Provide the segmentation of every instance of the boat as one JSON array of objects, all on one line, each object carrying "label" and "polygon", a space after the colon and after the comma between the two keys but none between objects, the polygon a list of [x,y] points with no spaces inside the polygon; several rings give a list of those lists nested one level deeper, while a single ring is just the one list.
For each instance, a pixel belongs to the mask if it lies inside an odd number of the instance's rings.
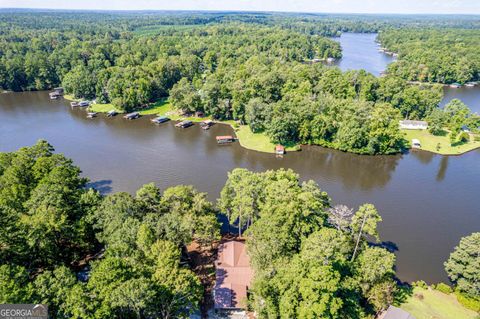
[{"label": "boat", "polygon": [[235,141],[235,138],[232,136],[216,136],[217,145],[218,144],[226,144],[231,143]]},{"label": "boat", "polygon": [[107,117],[112,117],[118,114],[119,113],[115,110],[111,110],[107,112]]},{"label": "boat", "polygon": [[475,82],[469,82],[464,85],[467,87],[474,87],[478,84]]},{"label": "boat", "polygon": [[140,113],[138,112],[131,112],[133,113],[129,113],[124,116],[125,119],[131,120],[136,119],[140,117]]},{"label": "boat", "polygon": [[202,129],[205,130],[209,130],[211,126],[215,125],[213,124],[215,123],[211,120],[205,120],[200,123]]},{"label": "boat", "polygon": [[78,107],[79,106],[78,102],[74,101],[73,101],[71,102],[70,103],[71,107]]},{"label": "boat", "polygon": [[91,104],[87,101],[82,101],[78,103],[78,106],[81,107],[87,107]]},{"label": "boat", "polygon": [[163,116],[161,117],[157,117],[151,120],[152,122],[156,124],[160,124],[166,122],[170,120],[168,117]]},{"label": "boat", "polygon": [[97,112],[88,112],[87,114],[87,118],[93,118],[97,116]]},{"label": "boat", "polygon": [[175,127],[184,128],[185,128],[189,127],[193,125],[193,122],[188,120],[183,120],[185,121],[182,121],[176,124]]},{"label": "boat", "polygon": [[451,88],[460,88],[461,86],[461,84],[457,83],[453,83],[448,86]]}]

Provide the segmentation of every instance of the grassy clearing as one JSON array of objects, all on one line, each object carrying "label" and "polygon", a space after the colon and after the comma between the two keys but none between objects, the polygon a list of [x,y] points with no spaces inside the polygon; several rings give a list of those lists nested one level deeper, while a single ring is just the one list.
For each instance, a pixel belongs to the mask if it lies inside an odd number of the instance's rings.
[{"label": "grassy clearing", "polygon": [[154,103],[147,108],[138,111],[142,115],[163,115],[172,110],[172,107],[170,103],[167,99],[163,99]]},{"label": "grassy clearing", "polygon": [[399,307],[408,312],[417,319],[429,319],[433,318],[438,319],[473,319],[478,318],[476,312],[467,309],[458,302],[454,294],[450,294],[448,295],[433,289],[426,289],[417,287],[413,289],[413,294],[407,298],[405,302],[400,305]]},{"label": "grassy clearing", "polygon": [[[92,112],[105,113],[106,113],[112,110],[116,110],[119,113],[123,113],[123,111],[117,108],[110,103],[103,104],[99,103],[94,103],[96,104],[92,104],[88,107],[88,111]],[[76,101],[78,102],[82,100],[80,99],[76,99],[71,95],[63,95],[64,99],[71,101]]]},{"label": "grassy clearing", "polygon": [[[421,149],[435,153],[445,155],[459,155],[475,149],[480,147],[480,142],[475,141],[474,142],[472,138],[471,141],[464,143],[460,143],[453,146],[450,144],[450,140],[448,134],[446,134],[443,136],[436,136],[431,134],[426,130],[402,130],[405,134],[405,138],[411,143],[412,139],[418,139],[422,145]],[[437,149],[437,145],[441,145],[439,149]]]},{"label": "grassy clearing", "polygon": [[[265,134],[259,133],[253,133],[248,125],[243,125],[236,129],[236,134],[240,144],[245,148],[257,151],[269,153],[274,153],[275,144],[271,143],[269,139]],[[286,151],[298,151],[298,146],[296,145],[286,146]]]}]

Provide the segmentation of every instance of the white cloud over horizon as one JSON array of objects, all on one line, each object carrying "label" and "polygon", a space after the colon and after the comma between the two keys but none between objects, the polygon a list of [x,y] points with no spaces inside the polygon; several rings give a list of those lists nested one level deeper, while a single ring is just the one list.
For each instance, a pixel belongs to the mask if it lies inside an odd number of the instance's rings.
[{"label": "white cloud over horizon", "polygon": [[105,0],[101,1],[95,0],[72,1],[58,0],[0,0],[0,8],[42,8],[67,9],[114,10],[202,10],[237,11],[267,11],[333,13],[403,13],[418,14],[422,13],[439,14],[480,14],[480,0],[328,0],[319,0],[315,1],[303,0],[137,0],[133,1],[123,0]]}]

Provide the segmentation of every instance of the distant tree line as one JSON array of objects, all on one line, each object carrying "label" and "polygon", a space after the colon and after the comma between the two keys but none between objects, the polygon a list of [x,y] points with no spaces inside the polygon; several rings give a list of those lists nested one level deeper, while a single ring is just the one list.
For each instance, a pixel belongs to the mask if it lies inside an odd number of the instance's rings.
[{"label": "distant tree line", "polygon": [[480,80],[480,37],[480,30],[448,29],[425,29],[415,28],[413,29],[389,29],[380,33],[378,38],[382,45],[389,50],[398,53],[399,57],[397,62],[390,64],[387,72],[411,81],[443,83],[449,84],[456,82],[463,84],[467,82]]}]

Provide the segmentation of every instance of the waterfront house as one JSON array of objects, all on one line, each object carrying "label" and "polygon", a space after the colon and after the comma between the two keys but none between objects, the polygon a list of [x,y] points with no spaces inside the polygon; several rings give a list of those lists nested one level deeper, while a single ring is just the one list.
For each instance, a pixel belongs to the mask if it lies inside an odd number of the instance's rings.
[{"label": "waterfront house", "polygon": [[193,125],[193,122],[188,120],[183,120],[185,121],[182,121],[176,124],[175,126],[181,128],[187,128]]},{"label": "waterfront house", "polygon": [[389,306],[389,308],[381,314],[379,315],[377,319],[416,319],[411,314],[399,308],[393,306]]},{"label": "waterfront house", "polygon": [[412,148],[416,148],[417,149],[421,148],[421,144],[419,140],[417,139],[412,139]]},{"label": "waterfront house", "polygon": [[428,122],[424,121],[405,120],[399,122],[400,126],[400,129],[409,129],[426,130],[428,127]]},{"label": "waterfront house", "polygon": [[281,145],[276,145],[275,148],[275,152],[277,155],[281,155],[285,154],[285,147]]},{"label": "waterfront house", "polygon": [[234,142],[235,140],[233,136],[216,136],[216,140],[218,144],[225,144]]},{"label": "waterfront house", "polygon": [[217,258],[215,262],[215,271],[216,279],[213,293],[214,297],[214,306],[215,310],[228,310],[245,308],[249,286],[250,286],[253,276],[253,271],[250,266],[250,260],[246,250],[245,242],[238,240],[230,240],[224,242],[219,245]]},{"label": "waterfront house", "polygon": [[123,117],[126,119],[131,120],[136,119],[140,117],[140,113],[138,112],[133,112],[128,114],[127,114]]}]

